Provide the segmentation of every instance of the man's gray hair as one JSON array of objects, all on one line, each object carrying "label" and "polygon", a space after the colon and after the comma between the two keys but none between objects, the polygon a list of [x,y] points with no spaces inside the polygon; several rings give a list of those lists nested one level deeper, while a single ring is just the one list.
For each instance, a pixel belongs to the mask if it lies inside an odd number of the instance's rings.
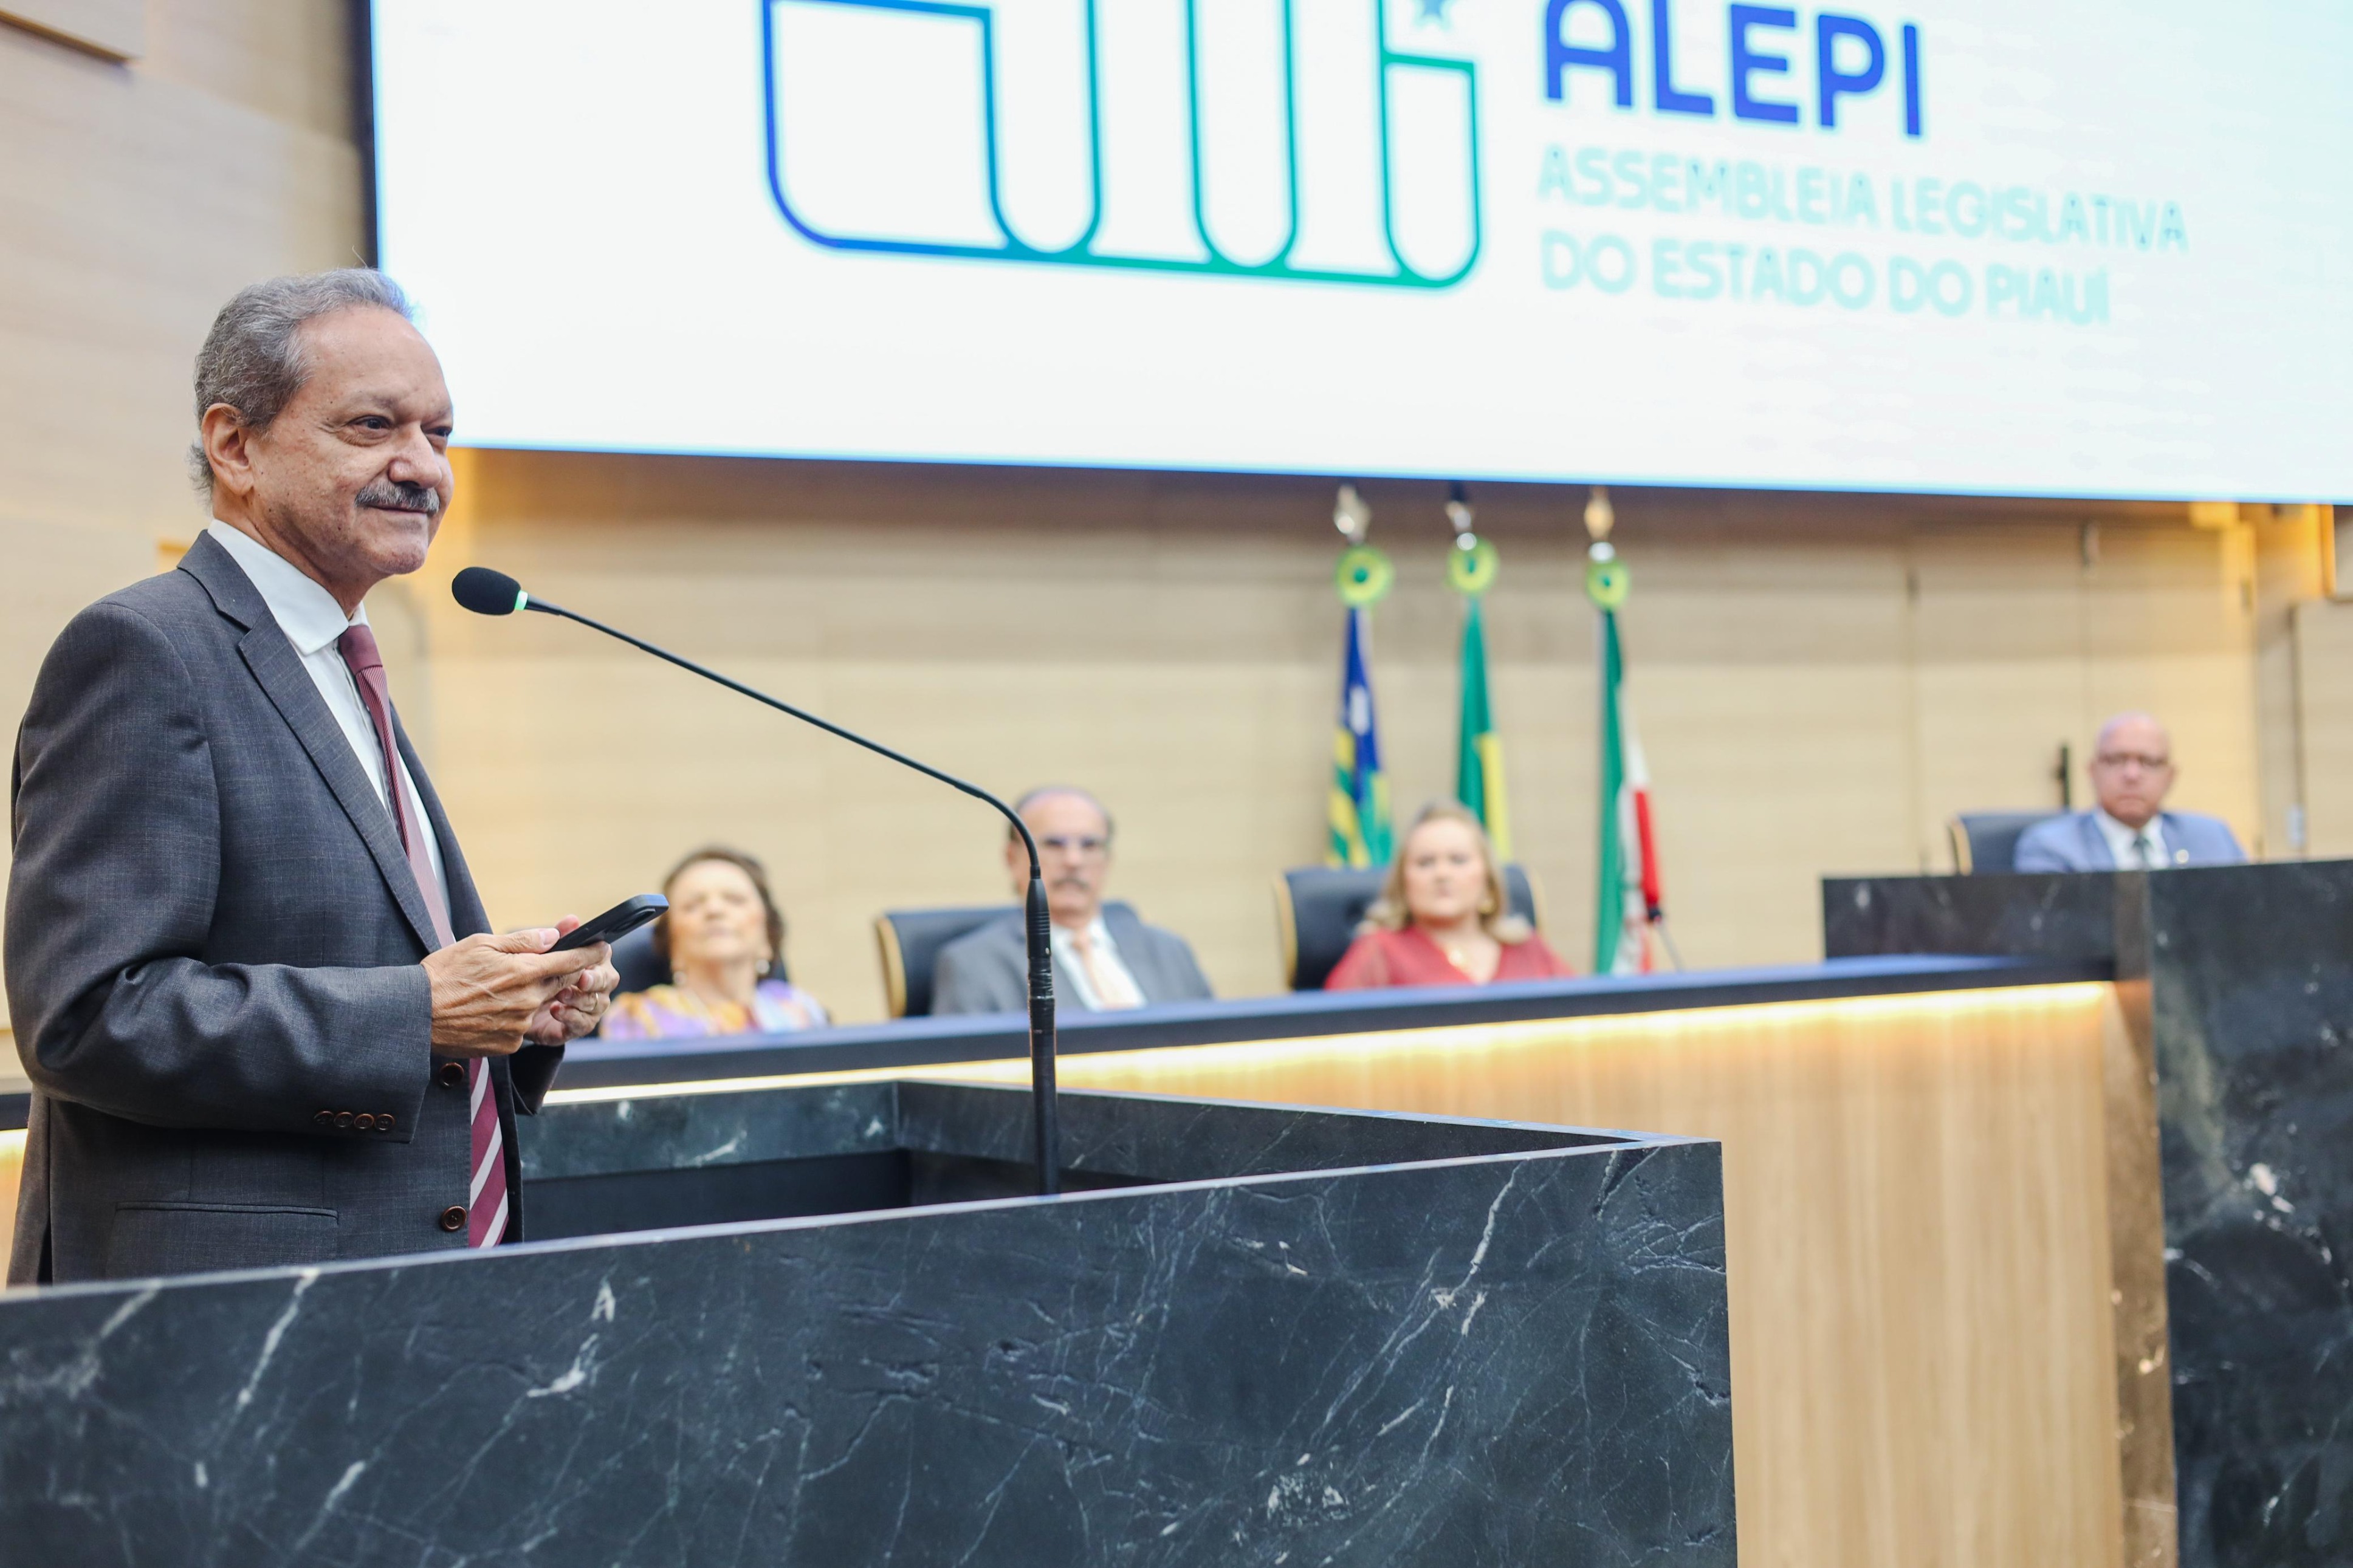
[{"label": "man's gray hair", "polygon": [[[209,408],[224,405],[235,410],[243,427],[257,433],[268,429],[310,374],[300,330],[309,321],[349,308],[382,308],[413,321],[413,306],[396,282],[373,268],[352,268],[269,279],[241,289],[218,313],[196,358],[194,375],[195,412],[200,424]],[[210,496],[215,479],[200,437],[189,448],[190,475],[199,494]]]},{"label": "man's gray hair", "polygon": [[[1058,795],[1077,798],[1091,805],[1103,818],[1107,844],[1115,834],[1115,826],[1110,814],[1098,796],[1089,790],[1075,785],[1050,784],[1033,787],[1018,797],[1012,805],[1016,815],[1025,816],[1029,807],[1040,800]],[[1021,843],[1020,830],[1008,823],[1008,843]]]}]

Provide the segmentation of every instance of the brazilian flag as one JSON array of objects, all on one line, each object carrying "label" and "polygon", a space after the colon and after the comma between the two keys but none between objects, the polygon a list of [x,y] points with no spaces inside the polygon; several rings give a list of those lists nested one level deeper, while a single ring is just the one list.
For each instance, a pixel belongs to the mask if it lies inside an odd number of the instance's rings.
[{"label": "brazilian flag", "polygon": [[1348,608],[1341,693],[1335,739],[1333,782],[1328,803],[1327,863],[1336,867],[1366,867],[1386,865],[1391,855],[1391,826],[1387,779],[1382,769],[1368,661],[1369,607]]},{"label": "brazilian flag", "polygon": [[1501,742],[1492,712],[1481,596],[1468,594],[1461,650],[1460,725],[1455,797],[1480,817],[1501,860],[1509,860],[1511,846]]}]

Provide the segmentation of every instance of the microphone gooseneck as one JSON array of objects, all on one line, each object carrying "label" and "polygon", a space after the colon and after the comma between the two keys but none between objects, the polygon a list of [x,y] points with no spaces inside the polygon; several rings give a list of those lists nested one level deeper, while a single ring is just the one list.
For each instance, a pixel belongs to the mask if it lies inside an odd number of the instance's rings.
[{"label": "microphone gooseneck", "polygon": [[452,595],[461,606],[479,615],[503,616],[525,609],[571,620],[891,760],[987,804],[1006,818],[1025,846],[1029,864],[1029,880],[1025,901],[1025,930],[1028,946],[1029,1044],[1037,1180],[1041,1195],[1056,1195],[1060,1190],[1058,1114],[1056,1104],[1056,1012],[1050,954],[1050,917],[1038,845],[1029,826],[1008,803],[979,786],[619,629],[528,594],[514,578],[484,566],[460,570],[452,583]]}]

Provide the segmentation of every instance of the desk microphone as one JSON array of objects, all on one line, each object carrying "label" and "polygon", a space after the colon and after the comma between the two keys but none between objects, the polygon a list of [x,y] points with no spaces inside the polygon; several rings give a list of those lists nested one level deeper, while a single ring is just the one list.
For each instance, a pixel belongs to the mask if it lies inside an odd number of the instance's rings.
[{"label": "desk microphone", "polygon": [[1030,872],[1026,905],[1029,974],[1029,1048],[1038,1187],[1043,1196],[1060,1193],[1055,1074],[1056,1032],[1049,911],[1039,850],[1033,834],[1010,805],[978,786],[625,632],[526,593],[513,577],[483,566],[460,570],[452,583],[452,595],[462,607],[484,616],[504,616],[526,609],[572,620],[872,752],[987,803],[1008,819],[1028,850]]}]

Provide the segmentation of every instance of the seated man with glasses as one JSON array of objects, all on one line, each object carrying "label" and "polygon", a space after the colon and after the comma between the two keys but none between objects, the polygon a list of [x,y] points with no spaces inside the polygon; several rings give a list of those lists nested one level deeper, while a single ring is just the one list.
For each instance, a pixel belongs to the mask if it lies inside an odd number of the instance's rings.
[{"label": "seated man with glasses", "polygon": [[2162,811],[2162,802],[2175,777],[2168,733],[2158,721],[2146,713],[2127,712],[2110,719],[2101,729],[2089,771],[2098,807],[2040,822],[2020,837],[2012,862],[2017,871],[2108,871],[2242,863],[2247,858],[2226,823],[2208,816]]},{"label": "seated man with glasses", "polygon": [[[1014,804],[1038,842],[1051,917],[1056,996],[1060,1006],[1093,1011],[1129,1009],[1150,1004],[1208,998],[1212,993],[1186,941],[1173,933],[1146,925],[1124,907],[1105,911],[1102,904],[1111,858],[1113,826],[1107,812],[1089,793],[1066,785],[1034,788]],[[1021,917],[1016,910],[957,939],[940,951],[934,973],[933,1012],[937,1015],[1019,1011],[1027,1007],[1027,950]],[[1008,828],[1005,859],[1017,900],[1027,895],[1029,864],[1020,839]]]}]

